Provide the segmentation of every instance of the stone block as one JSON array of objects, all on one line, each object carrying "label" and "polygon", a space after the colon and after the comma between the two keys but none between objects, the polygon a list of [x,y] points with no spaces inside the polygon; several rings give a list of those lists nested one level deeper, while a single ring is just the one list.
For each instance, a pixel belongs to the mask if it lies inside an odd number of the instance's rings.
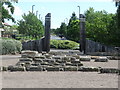
[{"label": "stone block", "polygon": [[52,55],[56,55],[56,52],[50,51],[49,54]]},{"label": "stone block", "polygon": [[100,73],[113,73],[114,75],[114,73],[118,74],[119,72],[119,70],[115,68],[101,68],[100,71]]},{"label": "stone block", "polygon": [[20,58],[19,61],[24,62],[32,62],[34,60],[31,58]]},{"label": "stone block", "polygon": [[47,58],[43,55],[39,56],[40,59],[45,59]]},{"label": "stone block", "polygon": [[48,66],[47,68],[46,66],[46,70],[49,71],[59,71],[59,67]]},{"label": "stone block", "polygon": [[34,58],[34,60],[32,60],[36,63],[40,63],[43,62],[43,59],[38,58]]},{"label": "stone block", "polygon": [[91,57],[89,56],[80,56],[80,61],[90,61],[91,59]]},{"label": "stone block", "polygon": [[78,63],[77,66],[83,66],[83,64],[82,63]]},{"label": "stone block", "polygon": [[95,59],[99,57],[100,56],[91,56],[90,55],[91,59]]},{"label": "stone block", "polygon": [[55,61],[55,59],[44,59],[43,61],[50,63],[54,63]]},{"label": "stone block", "polygon": [[43,51],[42,54],[43,55],[45,55],[47,53]]},{"label": "stone block", "polygon": [[106,57],[110,60],[120,60],[120,56],[108,56]]},{"label": "stone block", "polygon": [[67,67],[68,66],[71,66],[73,64],[70,62],[66,62]]},{"label": "stone block", "polygon": [[21,54],[21,57],[24,58],[29,58],[28,54]]},{"label": "stone block", "polygon": [[29,57],[35,57],[36,53],[37,55],[38,53],[39,52],[35,51],[25,50],[27,51],[22,51],[21,54],[22,56],[27,55]]},{"label": "stone block", "polygon": [[74,57],[77,59],[80,59],[80,56],[76,54],[71,56]]},{"label": "stone block", "polygon": [[44,65],[49,65],[49,63],[47,62],[42,62],[39,64]]},{"label": "stone block", "polygon": [[65,57],[62,57],[62,60],[69,62],[71,57],[67,56],[63,56]]},{"label": "stone block", "polygon": [[36,66],[31,66],[26,69],[28,71],[42,71],[44,69],[42,67]]},{"label": "stone block", "polygon": [[63,58],[60,56],[53,56],[52,59],[58,59],[56,60],[61,59]]},{"label": "stone block", "polygon": [[31,64],[31,66],[41,66],[41,64],[39,63],[35,63]]},{"label": "stone block", "polygon": [[80,60],[79,59],[75,59],[77,60],[72,60],[71,63],[77,63],[75,64],[80,63]]},{"label": "stone block", "polygon": [[72,63],[71,66],[78,66],[78,64],[74,63]]},{"label": "stone block", "polygon": [[82,63],[72,63],[71,66],[78,66],[76,67],[80,66],[84,66],[83,65]]},{"label": "stone block", "polygon": [[52,55],[48,54],[45,54],[45,57],[48,59],[52,58]]},{"label": "stone block", "polygon": [[26,68],[25,67],[17,66],[8,66],[8,70],[11,71],[26,71]]},{"label": "stone block", "polygon": [[60,66],[59,71],[64,71],[64,69],[65,68],[61,67]]},{"label": "stone block", "polygon": [[8,67],[3,67],[5,66],[1,67],[0,66],[0,71],[8,71]]},{"label": "stone block", "polygon": [[63,63],[63,61],[59,59],[57,59],[56,62],[61,63]]},{"label": "stone block", "polygon": [[95,62],[108,62],[108,58],[106,57],[99,57],[95,59]]},{"label": "stone block", "polygon": [[61,66],[66,66],[66,63],[60,63]]},{"label": "stone block", "polygon": [[78,70],[78,71],[89,72],[98,72],[99,69],[95,67],[89,67],[81,66]]},{"label": "stone block", "polygon": [[70,59],[71,61],[75,61],[77,59],[75,57],[71,57]]},{"label": "stone block", "polygon": [[43,54],[39,53],[35,55],[34,58],[40,58],[42,55]]},{"label": "stone block", "polygon": [[27,61],[23,62],[25,61],[20,61],[16,63],[16,66],[23,66],[27,67],[31,65],[31,62],[25,62]]},{"label": "stone block", "polygon": [[56,65],[60,65],[60,63],[56,62],[54,62],[53,65],[58,66]]},{"label": "stone block", "polygon": [[77,71],[78,70],[77,67],[73,66],[65,66],[64,69],[64,71]]}]

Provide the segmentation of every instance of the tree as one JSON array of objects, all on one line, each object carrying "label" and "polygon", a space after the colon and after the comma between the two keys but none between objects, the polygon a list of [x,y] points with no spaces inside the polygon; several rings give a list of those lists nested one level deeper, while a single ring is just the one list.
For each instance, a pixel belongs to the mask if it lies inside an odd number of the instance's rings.
[{"label": "tree", "polygon": [[74,12],[73,12],[68,24],[67,26],[65,23],[61,23],[61,24],[60,28],[58,28],[55,30],[54,31],[55,34],[66,37],[68,39],[78,42],[80,38],[79,39],[80,35],[80,31],[79,28],[80,30],[79,25],[80,21],[79,20]]},{"label": "tree", "polygon": [[37,39],[42,37],[44,32],[44,27],[42,23],[37,17],[37,16],[30,12],[28,12],[30,13],[26,15],[25,13],[22,17],[23,19],[18,22],[18,27],[19,33],[20,33],[27,36],[31,36],[33,38]]},{"label": "tree", "polygon": [[63,35],[64,36],[68,35],[67,34],[67,25],[65,23],[61,23],[60,29],[59,30],[59,34]]},{"label": "tree", "polygon": [[106,44],[108,44],[109,36],[108,37],[109,33],[108,30],[110,29],[108,28],[110,23],[112,20],[113,14],[108,14],[105,10],[101,11],[94,11],[94,9],[92,8],[88,8],[90,9],[85,12],[86,18],[86,30],[87,38],[91,39],[92,40]]},{"label": "tree", "polygon": [[[12,22],[15,22],[15,20],[12,16],[11,14],[15,13],[14,12],[14,7],[11,2],[7,1],[8,2],[2,2],[1,0],[0,5],[1,11],[0,12],[3,12],[1,13],[2,15],[2,19],[1,17],[2,20],[0,21],[4,22],[5,19],[10,20],[11,18]],[[10,12],[6,9],[5,8],[3,5],[7,5],[7,6],[10,10]],[[18,1],[14,0],[12,1],[16,2]]]},{"label": "tree", "polygon": [[120,1],[118,2],[116,2],[117,12],[117,25],[120,30]]},{"label": "tree", "polygon": [[70,18],[67,30],[67,35],[66,35],[68,39],[78,42],[80,38],[79,39],[80,35],[80,31],[79,24],[80,22],[75,13],[72,13],[72,17]]},{"label": "tree", "polygon": [[[15,13],[14,12],[14,7],[11,2],[2,0],[0,0],[0,27],[2,27],[2,22],[6,21],[5,20],[5,19],[10,20],[12,20],[12,22],[15,22],[15,20],[12,16],[11,14]],[[7,6],[10,10],[10,14],[9,11],[6,9],[5,9],[3,5],[7,5]],[[17,4],[18,0],[11,0],[12,2],[16,2]]]},{"label": "tree", "polygon": [[110,45],[119,46],[120,46],[120,39],[119,41],[120,37],[120,29],[118,29],[117,22],[116,23],[117,19],[116,21],[117,17],[115,14],[112,18],[113,18],[111,22],[110,23],[108,33],[109,31],[109,38],[108,42]]}]

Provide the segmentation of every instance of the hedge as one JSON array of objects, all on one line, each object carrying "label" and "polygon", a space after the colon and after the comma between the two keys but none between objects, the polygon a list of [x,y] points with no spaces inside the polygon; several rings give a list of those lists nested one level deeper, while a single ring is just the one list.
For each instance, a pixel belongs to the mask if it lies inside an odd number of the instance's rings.
[{"label": "hedge", "polygon": [[50,42],[50,46],[51,48],[60,49],[79,49],[79,44],[73,41],[67,40],[51,40]]},{"label": "hedge", "polygon": [[6,39],[2,38],[4,39],[0,38],[0,55],[11,54],[20,53],[22,49],[22,45],[21,42],[13,39]]}]

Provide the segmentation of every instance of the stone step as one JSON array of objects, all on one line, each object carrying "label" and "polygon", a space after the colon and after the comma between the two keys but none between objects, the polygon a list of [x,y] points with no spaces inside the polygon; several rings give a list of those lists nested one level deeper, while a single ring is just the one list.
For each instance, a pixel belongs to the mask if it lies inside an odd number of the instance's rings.
[{"label": "stone step", "polygon": [[19,61],[24,62],[32,62],[34,60],[31,58],[20,58]]},{"label": "stone step", "polygon": [[108,58],[106,57],[99,57],[95,59],[95,62],[108,62]]},{"label": "stone step", "polygon": [[99,70],[99,68],[95,67],[89,67],[81,66],[78,70],[78,71],[89,72],[98,72]]},{"label": "stone step", "polygon": [[25,67],[15,66],[9,66],[8,69],[10,71],[26,71],[26,68]]},{"label": "stone step", "polygon": [[43,68],[38,66],[31,66],[27,68],[26,67],[26,71],[43,71]]},{"label": "stone step", "polygon": [[89,56],[80,56],[80,61],[90,61],[91,59],[91,57]]},{"label": "stone step", "polygon": [[50,71],[60,71],[60,68],[58,67],[49,66],[45,68],[47,69],[45,70]]},{"label": "stone step", "polygon": [[64,69],[64,71],[78,71],[78,68],[74,66],[65,66]]},{"label": "stone step", "polygon": [[34,58],[32,57],[34,57],[39,53],[36,51],[25,50],[21,52],[21,57],[26,57],[24,58],[28,57]]},{"label": "stone step", "polygon": [[120,73],[120,70],[115,68],[101,68],[100,71],[100,73]]}]

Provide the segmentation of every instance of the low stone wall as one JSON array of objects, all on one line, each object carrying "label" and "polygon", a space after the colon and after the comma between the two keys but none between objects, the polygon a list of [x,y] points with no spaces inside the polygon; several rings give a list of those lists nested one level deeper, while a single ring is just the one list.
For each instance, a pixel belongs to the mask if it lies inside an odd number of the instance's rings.
[{"label": "low stone wall", "polygon": [[[89,40],[86,40],[86,53],[92,55],[118,55],[120,52],[119,50],[115,49],[115,47],[107,46],[103,44],[100,44],[100,43]],[[29,41],[22,43],[22,46],[23,50],[31,50],[40,52],[40,53],[45,50],[45,49],[44,45],[45,47],[44,42],[44,36],[42,39],[38,40]],[[60,52],[56,52],[56,54],[59,53],[60,55]]]},{"label": "low stone wall", "polygon": [[33,40],[25,42],[22,43],[22,50],[31,50],[35,51],[42,52],[42,39],[38,40]]},{"label": "low stone wall", "polygon": [[91,40],[86,40],[86,50],[87,54],[94,54],[92,55],[96,54],[100,55],[99,54],[107,55],[111,55],[116,54],[114,55],[118,54],[118,51],[114,48],[116,47],[108,46],[107,46],[98,42],[95,42]]}]

